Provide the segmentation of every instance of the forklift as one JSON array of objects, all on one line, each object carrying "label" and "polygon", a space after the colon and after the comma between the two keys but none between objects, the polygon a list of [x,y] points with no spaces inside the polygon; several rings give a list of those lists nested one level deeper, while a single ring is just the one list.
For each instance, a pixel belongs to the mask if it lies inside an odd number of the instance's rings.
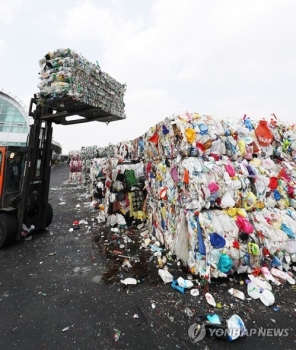
[{"label": "forklift", "polygon": [[53,216],[53,210],[51,205],[48,201],[50,184],[53,124],[68,125],[96,121],[108,124],[110,122],[125,119],[125,116],[118,116],[107,112],[97,107],[94,107],[69,100],[61,104],[53,104],[41,105],[37,96],[38,95],[34,95],[30,102],[29,111],[29,116],[33,117],[34,122],[30,127],[26,147],[9,146],[5,147],[0,146],[0,248],[20,240],[29,233],[45,230],[51,224]]}]

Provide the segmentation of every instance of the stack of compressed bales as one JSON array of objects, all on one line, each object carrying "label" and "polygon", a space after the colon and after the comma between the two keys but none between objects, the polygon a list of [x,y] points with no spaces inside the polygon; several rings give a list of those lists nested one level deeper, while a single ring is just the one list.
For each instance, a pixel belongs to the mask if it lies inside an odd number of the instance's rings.
[{"label": "stack of compressed bales", "polygon": [[97,218],[99,222],[105,222],[107,219],[107,224],[112,226],[117,225],[124,227],[129,226],[134,221],[140,221],[145,220],[146,216],[143,210],[144,200],[143,186],[144,170],[144,166],[142,161],[132,162],[116,158],[96,158],[92,159],[90,167],[90,177],[92,185],[91,193],[93,201],[92,206],[100,210]]},{"label": "stack of compressed bales", "polygon": [[96,146],[89,146],[85,147],[82,147],[80,153],[81,156],[82,170],[84,181],[85,184],[89,184],[92,185],[92,182],[90,176],[90,171],[92,160],[92,159],[97,158],[98,154],[98,147]]},{"label": "stack of compressed bales", "polygon": [[90,160],[94,158],[97,158],[98,151],[98,147],[96,146],[89,146],[85,147],[82,147],[80,153],[81,157],[84,161],[86,160]]},{"label": "stack of compressed bales", "polygon": [[210,117],[196,114],[186,114],[172,120],[168,119],[151,128],[144,136],[144,153],[146,169],[146,188],[148,192],[147,211],[153,234],[196,273],[203,275],[223,276],[234,271],[245,272],[250,268],[256,268],[268,258],[273,259],[273,264],[279,263],[276,256],[280,256],[281,264],[286,266],[292,260],[296,260],[295,232],[296,228],[295,202],[296,194],[296,169],[294,160],[296,147],[296,135],[294,126],[278,125],[274,120],[271,124],[263,120],[256,124],[247,118],[238,121],[217,121]]},{"label": "stack of compressed bales", "polygon": [[100,65],[91,63],[81,55],[70,49],[59,49],[45,55],[45,58],[39,61],[41,69],[40,74],[41,81],[38,86],[40,90],[39,101],[42,105],[46,105],[58,111],[65,111],[69,112],[86,109],[91,107],[96,108],[103,113],[107,113],[121,118],[125,118],[124,106],[124,95],[126,88],[125,84],[119,83],[109,75],[101,70]]},{"label": "stack of compressed bales", "polygon": [[[111,144],[105,147],[83,147],[81,151],[82,161],[87,166],[84,168],[89,168],[90,190],[93,200],[91,205],[99,209],[99,214],[97,218],[99,222],[105,222],[107,219],[107,225],[119,225],[123,227],[130,225],[132,221],[141,222],[147,217],[143,210],[145,196],[143,191],[144,183],[144,164],[138,156],[138,142],[132,141],[123,141],[115,145]],[[84,169],[84,177],[86,175]]]},{"label": "stack of compressed bales", "polygon": [[151,233],[155,237],[188,266],[194,274],[214,276],[225,276],[236,271],[240,273],[259,268],[263,265],[288,269],[291,262],[296,262],[296,181],[296,130],[294,126],[280,123],[275,120],[254,122],[245,116],[239,120],[217,120],[209,116],[201,116],[195,113],[188,113],[172,118],[167,118],[150,129],[142,136],[132,142],[121,142],[113,148],[115,159],[110,165],[109,172],[114,174],[109,179],[112,183],[117,178],[116,160],[124,158],[126,154],[139,157],[143,160],[145,171],[145,189],[147,196],[144,203]]},{"label": "stack of compressed bales", "polygon": [[82,167],[82,163],[81,158],[79,153],[75,153],[77,154],[72,154],[71,159],[69,165],[70,172],[69,175],[69,182],[74,184],[78,184],[83,182],[83,176]]}]

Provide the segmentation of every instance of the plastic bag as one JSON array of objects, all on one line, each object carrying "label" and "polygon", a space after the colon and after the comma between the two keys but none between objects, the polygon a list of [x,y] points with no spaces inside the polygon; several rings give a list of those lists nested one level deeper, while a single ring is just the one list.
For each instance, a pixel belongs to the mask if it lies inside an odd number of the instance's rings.
[{"label": "plastic bag", "polygon": [[212,183],[209,183],[208,187],[210,191],[211,195],[212,194],[218,191],[220,188],[215,182],[210,182]]},{"label": "plastic bag", "polygon": [[260,145],[264,147],[268,146],[272,143],[273,139],[273,135],[270,129],[269,129],[267,121],[263,120],[260,120],[258,125],[255,130],[255,133],[257,138]]},{"label": "plastic bag", "polygon": [[234,169],[232,165],[230,164],[229,164],[225,166],[225,168],[230,177],[234,177],[235,175],[236,174]]},{"label": "plastic bag", "polygon": [[258,244],[250,242],[248,242],[248,250],[250,254],[257,256],[259,255],[259,248]]},{"label": "plastic bag", "polygon": [[292,229],[285,224],[282,224],[281,226],[281,230],[285,232],[290,238],[296,238],[295,234],[293,233]]},{"label": "plastic bag", "polygon": [[246,148],[244,155],[244,158],[248,160],[251,160],[253,157],[253,145],[251,144],[252,145],[247,145]]},{"label": "plastic bag", "polygon": [[200,134],[203,135],[207,135],[208,133],[208,125],[201,123],[203,124],[199,124],[198,126],[200,130]]},{"label": "plastic bag", "polygon": [[224,273],[228,273],[231,269],[233,265],[232,259],[226,254],[221,254],[218,264],[218,266],[217,266],[220,271]]},{"label": "plastic bag", "polygon": [[236,221],[237,226],[238,226],[240,231],[247,233],[249,233],[249,234],[254,232],[254,229],[250,222],[245,218],[241,216],[237,216]]},{"label": "plastic bag", "polygon": [[177,167],[173,167],[171,171],[171,176],[174,182],[178,182],[180,181],[178,175],[178,171]]},{"label": "plastic bag", "polygon": [[254,208],[254,207],[257,203],[257,197],[250,191],[249,191],[246,196],[244,202],[244,209],[246,210],[250,210]]},{"label": "plastic bag", "polygon": [[242,337],[246,335],[247,331],[244,323],[240,317],[238,315],[234,314],[231,318],[227,320],[228,332],[228,338],[231,342],[239,337]]},{"label": "plastic bag", "polygon": [[212,246],[217,249],[222,248],[225,246],[226,242],[224,238],[225,237],[223,237],[217,233],[216,234],[215,232],[210,235],[210,241]]},{"label": "plastic bag", "polygon": [[230,249],[230,257],[234,260],[239,260],[240,255],[239,250],[239,249],[232,247]]},{"label": "plastic bag", "polygon": [[190,128],[189,128],[185,130],[185,134],[187,139],[187,142],[191,144],[192,143],[194,142],[196,138],[196,134],[194,129]]},{"label": "plastic bag", "polygon": [[206,255],[206,249],[205,244],[203,238],[202,229],[200,225],[199,218],[198,216],[196,219],[197,228],[198,232],[198,237],[199,253],[202,255]]},{"label": "plastic bag", "polygon": [[224,208],[234,207],[235,206],[235,202],[234,200],[228,191],[226,191],[221,200],[221,207]]}]

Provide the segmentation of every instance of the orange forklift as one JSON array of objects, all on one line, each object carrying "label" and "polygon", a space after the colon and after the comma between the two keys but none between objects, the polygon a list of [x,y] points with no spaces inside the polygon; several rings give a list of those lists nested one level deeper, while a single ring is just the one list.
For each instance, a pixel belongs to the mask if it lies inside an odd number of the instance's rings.
[{"label": "orange forklift", "polygon": [[99,108],[71,101],[60,104],[43,106],[39,103],[36,94],[30,101],[29,116],[33,117],[34,121],[30,128],[26,147],[15,147],[17,146],[0,147],[0,248],[12,243],[14,240],[19,240],[29,232],[44,230],[50,225],[53,217],[53,212],[52,207],[48,201],[51,170],[52,140],[52,124],[68,125],[95,121],[107,123],[114,121],[121,120],[125,118],[108,113]]}]

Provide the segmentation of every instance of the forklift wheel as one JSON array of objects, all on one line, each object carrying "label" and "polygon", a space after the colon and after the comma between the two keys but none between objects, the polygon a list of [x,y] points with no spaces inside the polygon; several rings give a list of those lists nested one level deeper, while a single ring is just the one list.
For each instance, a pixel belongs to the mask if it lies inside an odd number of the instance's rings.
[{"label": "forklift wheel", "polygon": [[50,203],[47,203],[46,211],[45,226],[46,227],[47,227],[51,224],[53,217],[53,211],[52,207]]},{"label": "forklift wheel", "polygon": [[0,216],[0,248],[10,244],[13,242],[16,236],[17,230],[17,223],[16,218],[13,214],[7,213],[1,213]]}]

